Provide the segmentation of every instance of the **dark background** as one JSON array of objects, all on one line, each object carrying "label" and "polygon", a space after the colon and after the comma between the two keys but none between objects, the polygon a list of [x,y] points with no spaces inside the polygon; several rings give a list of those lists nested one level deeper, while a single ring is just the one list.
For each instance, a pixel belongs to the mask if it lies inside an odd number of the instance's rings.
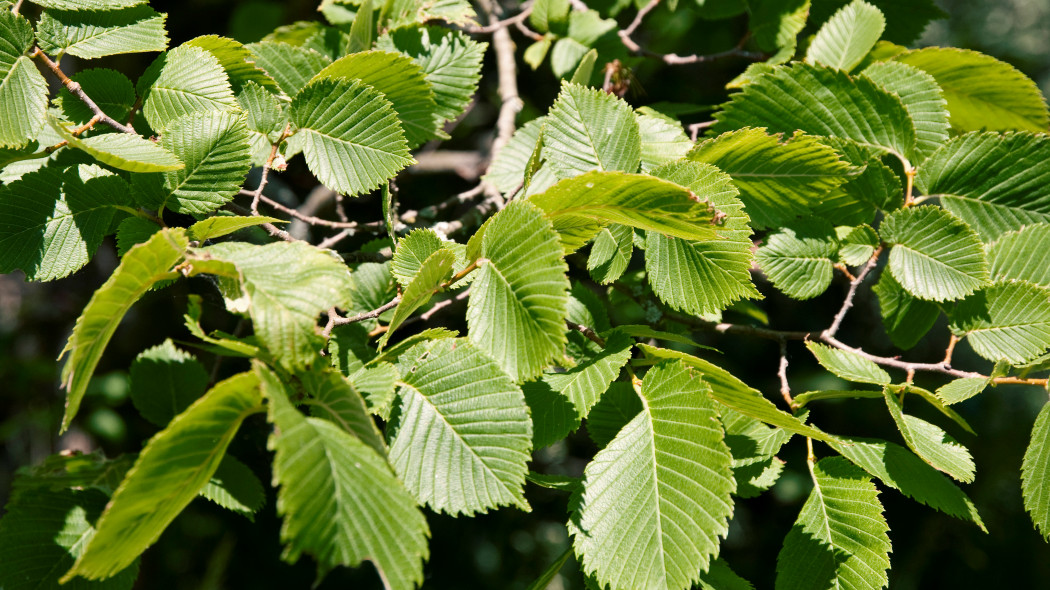
[{"label": "dark background", "polygon": [[[117,263],[112,242],[106,242],[88,268],[54,283],[27,284],[20,273],[0,276],[0,504],[4,502],[15,470],[64,448],[102,448],[109,456],[136,451],[157,430],[137,415],[128,398],[127,367],[139,352],[170,337],[190,340],[180,322],[188,293],[205,294],[208,328],[234,329],[207,282],[190,280],[149,295],[133,308],[108,348],[73,430],[60,440],[56,435],[63,406],[56,359],[80,310]],[[881,493],[893,540],[891,588],[1050,588],[1050,551],[1023,511],[1018,477],[1029,429],[1046,393],[1034,388],[1000,387],[958,407],[979,434],[979,439],[947,424],[948,432],[972,449],[979,470],[975,484],[966,487],[988,526],[990,533],[922,506],[889,489]],[[314,565],[307,556],[294,566],[281,562],[273,490],[254,524],[202,500],[195,501],[143,557],[138,588],[305,588],[314,581]],[[506,509],[471,519],[429,515],[433,538],[424,588],[524,588],[567,546],[565,495],[529,486],[532,514]],[[942,44],[976,49],[1013,63],[1050,92],[1050,3],[1046,0],[940,0],[951,17],[931,25],[918,45]],[[771,493],[739,503],[722,554],[736,571],[760,588],[772,588],[779,545],[793,522],[809,488],[802,440],[794,439],[781,452],[789,467]],[[172,46],[202,34],[225,34],[246,42],[257,40],[278,25],[319,17],[314,2],[188,0],[179,2],[155,0],[150,5],[167,14]],[[722,86],[747,64],[737,59],[713,64],[668,68],[649,63],[636,68],[634,90],[627,98],[635,106],[664,101],[716,104],[726,97]],[[747,28],[744,20],[710,23],[678,12],[673,19],[657,10],[640,35],[654,50],[712,52],[730,48]],[[725,367],[776,399],[777,346],[765,341],[698,335],[702,342],[721,348]],[[890,418],[876,399],[814,405],[812,419],[830,431],[896,439]],[[761,304],[778,329],[819,329],[827,326],[846,289],[841,279],[824,296],[803,305],[778,295],[758,277],[765,299]],[[474,151],[489,142],[498,105],[493,59],[489,52],[477,103],[442,147]],[[840,333],[843,340],[880,354],[896,354],[883,334],[869,280]],[[567,441],[537,452],[535,470],[578,475],[596,449],[582,430]],[[441,200],[473,184],[453,175],[421,177],[406,173],[400,182],[403,205],[414,207]],[[526,104],[519,123],[548,109],[559,87],[547,65],[532,73],[519,59],[519,81]],[[269,480],[266,422],[258,416],[247,423],[230,451],[251,466],[264,482]],[[791,384],[796,391],[843,386],[818,368],[799,343],[789,347]],[[337,569],[326,577],[320,588],[379,588],[378,579],[367,565],[355,571]],[[313,184],[299,158],[279,180],[291,199],[304,197]],[[942,322],[906,359],[933,360],[942,356],[948,333]],[[135,79],[153,56],[122,56],[91,63],[121,70]],[[571,559],[551,588],[581,588],[583,583]],[[352,204],[351,215],[377,220],[380,207],[373,197]],[[637,321],[640,310],[622,302],[611,307],[615,322]],[[962,345],[956,364],[984,372],[990,368]],[[442,321],[450,327],[461,327],[461,307]],[[240,370],[235,361],[224,361],[220,375]],[[515,32],[519,55],[529,42]],[[199,358],[211,369],[213,358],[202,353]],[[79,64],[67,61],[62,65],[73,72]],[[919,381],[932,389],[940,381]],[[944,426],[944,420],[919,414]],[[645,38],[658,29],[660,39]]]}]

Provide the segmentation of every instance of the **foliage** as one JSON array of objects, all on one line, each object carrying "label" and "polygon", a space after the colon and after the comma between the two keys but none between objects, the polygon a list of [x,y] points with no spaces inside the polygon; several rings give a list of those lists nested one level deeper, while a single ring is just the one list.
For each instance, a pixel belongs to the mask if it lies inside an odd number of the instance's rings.
[{"label": "foliage", "polygon": [[[1011,383],[1046,393],[1050,366],[1050,182],[1050,111],[1034,83],[1007,63],[962,48],[903,48],[938,10],[922,1],[908,23],[900,1],[667,2],[665,17],[748,18],[749,34],[736,48],[713,56],[663,54],[640,47],[638,30],[656,1],[622,27],[616,16],[637,3],[537,0],[506,22],[480,1],[487,28],[465,0],[320,3],[326,20],[285,25],[254,44],[209,34],[169,48],[166,16],[139,0],[38,0],[0,6],[0,269],[45,283],[77,273],[115,236],[119,260],[84,308],[63,350],[64,431],[77,426],[81,407],[122,320],[148,294],[183,284],[219,302],[241,325],[234,333],[204,329],[200,294],[168,301],[192,338],[165,332],[129,366],[131,403],[158,431],[140,452],[116,458],[64,452],[20,472],[0,526],[0,587],[132,587],[142,555],[198,496],[252,520],[266,501],[262,481],[272,481],[285,562],[310,555],[320,576],[370,560],[385,588],[410,590],[424,582],[433,513],[470,518],[490,511],[529,510],[552,494],[559,498],[571,544],[533,584],[543,588],[571,562],[590,588],[750,588],[719,553],[738,509],[777,486],[785,472],[807,473],[810,488],[775,562],[776,588],[884,588],[891,582],[891,534],[878,486],[986,530],[978,505],[956,482],[973,483],[981,464],[949,430],[975,431],[954,407]],[[502,104],[479,187],[415,210],[397,184],[404,170],[424,162],[470,114],[488,50],[495,52]],[[730,57],[750,59],[723,105],[628,104],[629,67],[646,61],[670,67]],[[768,397],[699,338],[705,333],[737,335],[779,343],[779,396]],[[1050,409],[1037,417],[1017,479],[1025,507],[1042,537],[1050,532]],[[559,80],[556,98],[520,125],[510,29],[518,25],[534,38],[523,59],[536,70],[546,60]],[[889,342],[918,356],[876,353],[878,338],[848,345],[839,328],[874,275],[879,318]],[[767,317],[768,300],[829,300],[836,281],[847,285],[830,325],[789,331],[792,318]],[[858,430],[833,433],[819,407],[877,408],[894,441]],[[135,78],[101,66],[66,76],[62,55],[90,59],[160,51]],[[272,453],[265,478],[228,452],[234,442],[262,432]],[[277,196],[297,174],[331,202],[330,209],[291,208]],[[545,449],[586,441],[574,473],[544,472]],[[788,346],[823,377],[817,390],[792,392]],[[687,131],[679,117],[709,111],[712,117]],[[37,63],[62,86],[52,96]]]}]

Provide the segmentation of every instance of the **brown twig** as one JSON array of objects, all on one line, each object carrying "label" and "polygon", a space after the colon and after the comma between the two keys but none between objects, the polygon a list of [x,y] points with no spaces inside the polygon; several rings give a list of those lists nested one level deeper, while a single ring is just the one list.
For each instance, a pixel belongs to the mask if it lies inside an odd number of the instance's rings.
[{"label": "brown twig", "polygon": [[690,124],[688,128],[690,135],[690,139],[694,142],[696,142],[701,131],[714,125],[718,122],[712,119],[711,121],[707,121]]},{"label": "brown twig", "polygon": [[950,336],[949,342],[946,349],[945,356],[942,362],[947,365],[951,363],[952,358],[954,350],[957,344],[960,339],[952,333]]},{"label": "brown twig", "polygon": [[710,62],[731,57],[737,57],[761,62],[769,57],[766,53],[748,51],[743,49],[750,36],[745,35],[734,48],[725,51],[703,55],[695,54],[691,55],[661,54],[646,50],[633,40],[632,36],[640,24],[642,18],[658,5],[659,0],[653,0],[641,9],[635,19],[627,28],[618,32],[622,43],[633,53],[637,55],[661,59],[666,65],[680,65]]},{"label": "brown twig", "polygon": [[469,33],[478,34],[490,34],[506,28],[512,25],[522,22],[527,19],[532,12],[533,7],[530,3],[517,15],[502,20],[490,21],[489,25],[477,27],[465,27],[463,30]]},{"label": "brown twig", "polygon": [[328,321],[322,332],[322,337],[329,338],[334,327],[376,318],[384,312],[397,306],[401,300],[401,296],[396,296],[392,300],[373,310],[365,312],[349,317],[340,317],[334,307],[328,311]]},{"label": "brown twig", "polygon": [[[523,102],[519,96],[516,78],[517,72],[514,44],[506,27],[502,27],[493,32],[492,45],[497,58],[498,89],[501,101],[501,105],[497,120],[497,133],[490,151],[490,161],[495,159],[509,141],[515,130],[515,121],[517,113],[523,108]],[[494,12],[495,8],[492,0],[480,0],[479,4],[492,25],[499,22]]]},{"label": "brown twig", "polygon": [[291,133],[291,122],[285,126],[277,141],[272,144],[271,151],[263,166],[259,183],[254,191],[248,191],[247,194],[253,198],[250,209],[253,216],[259,216],[258,207],[263,191],[268,183],[268,179],[269,173],[277,156],[280,145]]},{"label": "brown twig", "polygon": [[793,410],[796,409],[797,406],[792,396],[787,376],[788,361],[787,358],[787,339],[780,339],[779,344],[780,358],[777,372],[780,382],[780,392],[788,406]]},{"label": "brown twig", "polygon": [[882,252],[882,247],[878,247],[869,260],[855,278],[851,281],[849,290],[839,311],[835,316],[831,325],[822,335],[832,337],[836,334],[852,305],[859,286],[876,266],[878,259]]},{"label": "brown twig", "polygon": [[566,324],[569,329],[580,333],[600,347],[604,348],[606,344],[605,340],[598,335],[594,330],[586,326],[567,320],[566,319]]},{"label": "brown twig", "polygon": [[124,133],[137,134],[131,126],[123,124],[106,115],[101,109],[83,90],[80,84],[67,77],[58,64],[50,59],[42,50],[36,47],[29,56],[39,60],[55,75],[68,91],[82,101],[92,112],[98,121]]}]

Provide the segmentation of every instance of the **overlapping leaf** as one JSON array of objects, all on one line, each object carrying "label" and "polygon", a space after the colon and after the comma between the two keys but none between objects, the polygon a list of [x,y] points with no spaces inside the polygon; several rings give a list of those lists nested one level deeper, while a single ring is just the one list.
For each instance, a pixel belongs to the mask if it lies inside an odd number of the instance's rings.
[{"label": "overlapping leaf", "polygon": [[629,264],[633,251],[633,244],[634,230],[630,227],[618,224],[613,224],[608,227],[602,229],[594,239],[587,264],[588,271],[593,279],[602,284],[608,284],[619,279]]},{"label": "overlapping leaf", "polygon": [[958,335],[964,335],[971,346],[980,356],[993,361],[1005,360],[1015,365],[1023,364],[1040,356],[1050,347],[1050,289],[1022,281],[1012,280],[1001,280],[961,301],[951,315],[951,329]]},{"label": "overlapping leaf", "polygon": [[698,144],[688,155],[690,160],[713,164],[731,176],[754,226],[758,228],[777,227],[797,217],[809,214],[822,200],[827,193],[849,181],[855,173],[852,167],[838,156],[833,149],[810,137],[798,136],[782,143],[780,135],[768,135],[764,129],[747,128],[720,135]]},{"label": "overlapping leaf", "polygon": [[834,14],[820,29],[807,50],[806,62],[818,63],[849,72],[861,62],[878,40],[885,28],[885,18],[879,9],[862,0],[855,0]]},{"label": "overlapping leaf", "polygon": [[509,504],[528,510],[523,489],[531,447],[532,429],[523,394],[510,378],[479,348],[464,340],[445,339],[417,346],[402,356],[402,377],[398,392],[400,406],[390,426],[390,460],[402,480],[415,497],[435,510],[456,514],[470,514]]},{"label": "overlapping leaf", "polygon": [[63,583],[77,574],[92,580],[109,577],[128,566],[148,547],[157,540],[166,527],[210,480],[240,424],[248,415],[263,410],[256,377],[249,373],[242,373],[218,384],[174,420],[148,443],[116,492],[96,525],[98,530],[72,568],[63,578]]},{"label": "overlapping leaf", "polygon": [[953,48],[930,47],[901,54],[893,59],[928,72],[944,91],[952,126],[960,131],[995,130],[1023,130],[1043,133],[1050,124],[1050,114],[1045,100],[1035,83],[1011,65],[975,51]]},{"label": "overlapping leaf", "polygon": [[865,145],[889,151],[910,159],[915,145],[915,128],[901,100],[863,77],[852,79],[844,72],[824,67],[800,63],[788,66],[778,66],[749,84],[714,116],[719,122],[710,130],[714,135],[748,126],[766,127],[773,132],[793,133],[797,130],[816,135],[844,137]]},{"label": "overlapping leaf", "polygon": [[106,173],[96,166],[75,166],[64,171],[50,164],[0,188],[0,205],[5,213],[0,218],[0,273],[22,268],[29,280],[44,281],[63,277],[83,267],[93,256],[109,229],[117,207],[127,205],[130,200],[127,184],[117,176]]},{"label": "overlapping leaf", "polygon": [[[118,121],[126,121],[136,101],[134,86],[126,76],[112,69],[100,68],[94,68],[78,72],[71,77],[105,114]],[[79,125],[87,123],[95,114],[85,103],[71,93],[63,86],[54,100],[68,120]]]},{"label": "overlapping leaf", "polygon": [[91,59],[118,54],[142,52],[163,51],[167,49],[169,39],[165,27],[166,14],[156,12],[144,4],[117,10],[91,11],[78,10],[74,11],[52,10],[44,11],[37,25],[37,34],[41,49],[49,53],[66,53],[86,59]]},{"label": "overlapping leaf", "polygon": [[64,10],[116,10],[147,3],[149,0],[41,0],[32,2],[43,7]]},{"label": "overlapping leaf", "polygon": [[465,110],[477,88],[480,77],[481,62],[488,44],[474,41],[461,32],[437,27],[398,28],[377,39],[376,48],[388,51],[399,51],[412,58],[422,69],[433,91],[436,103],[435,120],[438,130],[447,121],[455,120]]},{"label": "overlapping leaf", "polygon": [[[344,306],[352,287],[349,270],[336,255],[302,242],[280,242],[259,246],[238,242],[225,242],[197,250],[203,256],[198,264],[205,264],[211,259],[233,264],[235,268],[233,279],[239,283],[233,290],[236,298],[246,297],[255,333],[282,365],[289,367],[308,367],[316,360],[323,345],[315,330],[318,314],[335,306]],[[203,272],[212,272],[206,265]]]},{"label": "overlapping leaf", "polygon": [[249,82],[254,83],[272,93],[279,93],[280,89],[274,79],[254,62],[254,57],[249,49],[234,39],[213,35],[196,37],[183,45],[199,47],[206,50],[216,57],[227,74],[233,91],[239,95]]},{"label": "overlapping leaf", "polygon": [[209,379],[207,371],[192,355],[175,347],[172,340],[168,339],[161,344],[146,350],[139,354],[129,368],[131,399],[141,415],[157,426],[164,427],[206,391]]},{"label": "overlapping leaf", "polygon": [[1050,221],[1050,137],[1043,134],[1021,133],[989,133],[970,133],[954,138],[932,155],[920,169],[915,184],[926,194],[939,195],[943,206],[969,224],[989,243],[1005,232],[1019,229],[1024,225]]},{"label": "overlapping leaf", "polygon": [[1023,460],[1021,471],[1022,490],[1025,507],[1044,538],[1050,537],[1050,404],[1045,404],[1039,413],[1032,429],[1030,441]]},{"label": "overlapping leaf", "polygon": [[959,481],[972,482],[975,476],[975,468],[973,460],[967,448],[954,440],[938,427],[914,416],[904,414],[902,404],[896,393],[886,387],[884,394],[890,413],[909,448],[931,466],[949,475]]},{"label": "overlapping leaf", "polygon": [[[871,2],[885,15],[886,27],[883,37],[896,44],[911,45],[920,36],[931,21],[949,16],[935,4],[934,0],[872,0]],[[822,23],[829,19],[834,12],[849,4],[850,0],[813,0],[809,5],[809,18],[812,23]]]},{"label": "overlapping leaf", "polygon": [[315,371],[303,372],[296,374],[309,397],[305,400],[305,404],[310,407],[312,415],[324,419],[337,425],[371,447],[381,456],[385,456],[387,449],[382,436],[367,410],[364,399],[356,386],[334,370]]},{"label": "overlapping leaf", "polygon": [[360,80],[382,94],[390,103],[400,120],[409,148],[414,148],[434,137],[437,105],[423,69],[410,58],[398,53],[374,50],[349,55],[337,60],[320,71],[310,82],[315,82],[322,79]]},{"label": "overlapping leaf", "polygon": [[878,590],[888,585],[889,553],[891,548],[887,525],[875,486],[863,471],[841,458],[830,456],[811,465],[814,486],[794,526],[786,537],[777,561],[776,590],[819,587]]},{"label": "overlapping leaf", "polygon": [[262,485],[258,478],[251,469],[231,455],[225,455],[211,478],[200,491],[199,495],[226,509],[244,516],[250,520],[254,521],[254,514],[265,504],[265,493]]},{"label": "overlapping leaf", "polygon": [[507,143],[492,162],[483,178],[487,181],[493,183],[504,195],[508,195],[523,185],[528,165],[539,141],[544,124],[544,118],[539,118],[527,122],[518,128]]},{"label": "overlapping leaf", "polygon": [[697,191],[647,175],[593,171],[560,181],[542,194],[532,196],[528,200],[548,216],[560,235],[562,244],[568,253],[576,250],[596,235],[602,227],[610,223],[617,223],[687,239],[701,240],[714,238],[718,219],[723,216],[713,206],[713,198],[727,191],[729,178],[713,169],[708,169],[709,173],[696,181]]},{"label": "overlapping leaf", "polygon": [[728,532],[727,520],[733,511],[730,496],[735,487],[730,467],[732,459],[705,384],[680,362],[670,361],[651,368],[640,386],[645,406],[585,468],[583,487],[569,524],[584,571],[595,575],[599,582],[619,588],[684,589],[690,587],[718,552],[719,538]]},{"label": "overlapping leaf", "polygon": [[245,114],[249,137],[252,164],[256,166],[264,165],[272,152],[272,146],[280,137],[288,121],[288,117],[277,98],[273,94],[254,82],[248,80],[237,95],[238,104]]},{"label": "overlapping leaf", "polygon": [[321,78],[309,84],[292,102],[292,118],[302,136],[303,150],[310,170],[327,186],[341,193],[355,195],[372,190],[414,161],[409,154],[404,133],[399,124],[397,114],[380,93],[361,81]]},{"label": "overlapping leaf", "polygon": [[411,590],[423,580],[422,563],[428,555],[427,537],[429,533],[425,519],[412,498],[381,456],[364,442],[327,420],[304,416],[293,407],[283,386],[274,374],[260,365],[255,366],[269,404],[269,418],[280,431],[271,437],[270,446],[275,450],[274,481],[279,484],[277,511],[283,518],[281,538],[287,544],[282,558],[294,562],[305,552],[315,556],[322,574],[338,565],[355,566],[366,560],[371,561],[388,587],[394,590]]},{"label": "overlapping leaf", "polygon": [[900,285],[890,272],[883,271],[878,282],[873,289],[878,298],[884,327],[893,344],[903,349],[911,349],[927,334],[941,313],[936,303],[918,298],[907,291]]},{"label": "overlapping leaf", "polygon": [[254,57],[255,63],[273,78],[284,93],[293,98],[313,77],[318,72],[331,63],[331,58],[313,49],[279,42],[264,42],[246,45]]},{"label": "overlapping leaf", "polygon": [[871,80],[884,89],[896,94],[901,100],[915,125],[917,165],[949,140],[949,114],[943,94],[935,79],[926,72],[899,62],[883,62],[871,65],[863,70],[862,75]]},{"label": "overlapping leaf", "polygon": [[672,123],[661,117],[643,114],[636,114],[639,131],[640,143],[640,164],[642,172],[650,172],[655,168],[680,159],[688,153],[693,145],[680,124]]},{"label": "overlapping leaf", "polygon": [[653,170],[653,175],[686,187],[698,194],[704,194],[717,209],[726,216],[713,239],[701,240],[689,240],[665,236],[657,232],[647,232],[645,251],[648,280],[657,296],[671,307],[696,315],[717,314],[738,299],[760,297],[751,280],[750,270],[752,263],[750,229],[743,205],[736,197],[736,191],[726,176],[713,167],[697,162],[676,162]]},{"label": "overlapping leaf", "polygon": [[201,242],[230,234],[245,228],[252,227],[266,223],[286,223],[285,220],[264,216],[231,216],[217,215],[194,223],[188,229],[191,239]]},{"label": "overlapping leaf", "polygon": [[526,201],[515,201],[489,221],[480,242],[480,256],[484,259],[472,285],[467,312],[470,340],[493,357],[508,374],[520,381],[538,375],[554,357],[561,353],[566,341],[565,324],[569,285],[557,235],[540,210]]},{"label": "overlapping leaf", "polygon": [[821,218],[806,218],[791,223],[769,235],[756,254],[756,261],[776,287],[791,297],[798,299],[807,299],[815,297],[825,291],[833,279],[834,265],[832,258],[838,253],[839,243],[833,226]]},{"label": "overlapping leaf", "polygon": [[443,240],[431,229],[417,229],[400,239],[391,261],[391,273],[402,287],[407,287],[422,266],[425,260],[435,252],[451,244]]},{"label": "overlapping leaf", "polygon": [[67,429],[76,413],[90,380],[106,346],[127,310],[156,282],[179,276],[170,270],[182,258],[188,242],[183,229],[163,229],[148,241],[133,248],[121,259],[121,263],[106,282],[96,291],[80,316],[64,349],[70,355],[62,370],[62,382],[67,391],[67,402],[61,430]]},{"label": "overlapping leaf", "polygon": [[899,210],[886,217],[880,227],[881,238],[893,245],[889,260],[889,268],[894,277],[905,290],[922,299],[941,301],[963,298],[988,283],[989,274],[985,254],[977,234],[966,224],[942,209],[930,205]]},{"label": "overlapping leaf", "polygon": [[154,131],[163,132],[179,117],[196,112],[237,110],[238,106],[226,74],[218,59],[206,50],[191,46],[181,46],[159,56],[140,79],[137,85],[137,90],[142,99],[142,113]]},{"label": "overlapping leaf", "polygon": [[32,46],[34,39],[33,29],[25,18],[8,10],[0,10],[0,148],[21,148],[36,137],[44,123],[47,106],[47,87],[45,79],[28,56],[24,55]]},{"label": "overlapping leaf", "polygon": [[389,340],[390,335],[419,308],[426,304],[442,285],[451,278],[456,260],[455,252],[449,249],[439,249],[423,260],[418,271],[402,292],[401,298],[388,325],[387,330],[380,339],[378,344],[381,351]]},{"label": "overlapping leaf", "polygon": [[607,336],[605,345],[599,352],[579,359],[576,366],[564,372],[543,375],[543,381],[570,401],[575,409],[578,419],[586,418],[590,410],[617,377],[621,369],[630,357],[634,340],[621,331],[613,331]]},{"label": "overlapping leaf", "polygon": [[558,178],[568,178],[590,170],[634,172],[638,170],[641,154],[639,127],[632,109],[623,101],[608,93],[571,83],[563,83],[561,93],[545,119],[543,156]]},{"label": "overlapping leaf", "polygon": [[757,419],[739,413],[728,408],[722,408],[720,415],[726,434],[726,441],[733,456],[733,470],[737,485],[734,495],[743,498],[748,498],[756,496],[773,485],[778,479],[785,463],[775,456],[779,450],[791,437],[791,433],[783,429],[769,427]]},{"label": "overlapping leaf", "polygon": [[103,163],[125,171],[142,173],[174,171],[183,169],[185,165],[171,151],[140,136],[126,133],[109,133],[83,138],[74,135],[57,121],[52,120],[53,126],[58,132],[71,146],[84,151]]},{"label": "overlapping leaf", "polygon": [[1050,251],[1050,224],[1039,224],[1026,227],[1018,231],[1004,234],[989,248],[988,255],[992,280],[1007,279],[1023,280],[1044,287],[1050,287],[1050,265],[1045,264],[1040,256],[1033,256],[1032,253],[1042,253]]}]

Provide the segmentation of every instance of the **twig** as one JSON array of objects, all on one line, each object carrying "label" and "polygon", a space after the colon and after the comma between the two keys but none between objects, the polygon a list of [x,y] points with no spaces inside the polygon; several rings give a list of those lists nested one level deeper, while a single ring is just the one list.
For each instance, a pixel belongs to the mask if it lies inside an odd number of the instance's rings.
[{"label": "twig", "polygon": [[566,324],[569,329],[580,333],[599,346],[604,348],[606,344],[605,340],[598,335],[594,330],[586,326],[567,320],[566,319]]},{"label": "twig", "polygon": [[634,44],[631,37],[641,24],[647,14],[653,10],[660,2],[660,0],[651,0],[648,4],[640,9],[631,23],[624,29],[619,32],[619,36],[624,40],[624,44],[633,49],[629,44]]},{"label": "twig", "polygon": [[[345,222],[328,220],[314,216],[301,214],[298,210],[286,206],[266,196],[258,193],[258,201],[307,224],[328,227],[336,229],[345,229],[381,233],[385,231],[385,224],[381,221],[358,223],[360,222]],[[241,189],[240,195],[255,198],[257,194],[257,189],[252,191]]]},{"label": "twig", "polygon": [[484,187],[480,184],[471,189],[453,196],[439,203],[425,207],[419,210],[406,210],[401,215],[401,221],[407,225],[413,225],[422,220],[430,220],[435,218],[445,210],[459,206],[472,201],[478,197],[484,194]]},{"label": "twig", "polygon": [[[497,121],[497,134],[493,142],[490,152],[490,161],[495,159],[509,141],[515,130],[515,121],[517,113],[523,108],[523,103],[518,93],[518,88],[516,80],[517,70],[515,55],[515,47],[508,30],[502,26],[493,33],[492,45],[497,57],[498,88],[501,101],[501,105]],[[479,3],[483,11],[489,18],[491,25],[499,22],[494,13],[493,0],[480,0]]]},{"label": "twig", "polygon": [[787,339],[780,339],[779,344],[780,356],[778,370],[778,376],[780,380],[780,390],[781,394],[790,408],[794,410],[797,406],[793,399],[790,388],[787,376],[788,361],[787,358]]},{"label": "twig", "polygon": [[350,229],[344,229],[338,233],[323,240],[317,244],[317,248],[326,249],[331,248],[339,242],[348,237],[352,236],[355,233]]},{"label": "twig", "polygon": [[514,23],[514,24],[517,29],[524,35],[535,41],[540,41],[544,39],[544,35],[542,35],[530,29],[525,25],[523,21],[518,21]]},{"label": "twig", "polygon": [[488,197],[458,219],[448,222],[439,222],[431,228],[438,233],[448,236],[453,235],[466,228],[479,226],[489,215],[497,210],[503,205],[504,200],[497,190],[496,193]]},{"label": "twig", "polygon": [[259,183],[255,190],[247,193],[253,198],[250,209],[253,216],[259,216],[258,207],[263,191],[268,183],[268,176],[274,161],[277,156],[280,144],[291,134],[291,123],[288,123],[283,130],[277,141],[272,144],[271,151],[263,166]]},{"label": "twig", "polygon": [[322,332],[322,337],[329,338],[334,327],[376,318],[384,312],[397,306],[401,300],[401,296],[396,296],[390,301],[376,309],[349,317],[340,317],[334,307],[328,311],[328,321]]},{"label": "twig", "polygon": [[[279,228],[271,223],[267,222],[259,225],[273,237],[292,242],[300,241],[287,232]],[[253,216],[252,211],[233,202],[229,202],[224,206],[242,216]]]},{"label": "twig", "polygon": [[[468,297],[470,293],[470,289],[468,288],[458,293],[453,297],[442,300],[436,303],[428,310],[418,316],[419,320],[428,321],[437,313],[441,310]],[[411,319],[404,322],[403,326],[409,324]]]},{"label": "twig", "polygon": [[407,172],[411,174],[432,174],[453,172],[465,180],[476,180],[481,174],[484,167],[484,156],[477,151],[457,150],[435,150],[415,155],[416,163],[408,168]]},{"label": "twig", "polygon": [[820,338],[823,342],[840,349],[853,353],[878,364],[892,367],[907,371],[935,372],[958,378],[988,378],[980,373],[958,370],[944,363],[918,363],[902,361],[896,358],[883,357],[871,354],[843,343],[825,332]]},{"label": "twig", "polygon": [[690,124],[688,127],[690,134],[690,138],[693,142],[697,141],[700,131],[709,128],[718,122],[714,120],[710,120],[712,121],[707,121]]},{"label": "twig", "polygon": [[68,91],[79,98],[94,114],[98,121],[124,133],[137,134],[134,129],[115,120],[104,113],[101,109],[83,90],[80,84],[67,77],[58,64],[50,59],[42,50],[36,47],[29,57],[37,58],[55,75]]},{"label": "twig", "polygon": [[20,10],[20,8],[23,2],[23,0],[17,0],[11,9],[11,12],[16,15],[18,15]]},{"label": "twig", "polygon": [[835,316],[831,325],[828,329],[823,332],[822,336],[834,337],[840,327],[843,320],[849,310],[852,306],[857,290],[859,286],[876,266],[879,257],[882,251],[882,247],[878,247],[869,260],[855,278],[851,281],[849,289],[841,308]]},{"label": "twig", "polygon": [[510,26],[525,21],[532,12],[533,7],[530,3],[518,14],[509,18],[492,22],[487,26],[475,27],[465,27],[463,30],[469,33],[478,34],[484,34],[495,33],[501,29],[505,29]]},{"label": "twig", "polygon": [[[725,51],[703,55],[696,54],[683,56],[675,54],[660,54],[645,49],[632,39],[631,35],[634,31],[630,25],[628,28],[619,32],[619,36],[624,45],[633,53],[637,55],[661,59],[666,65],[680,65],[710,62],[731,57],[737,57],[757,61],[762,61],[768,58],[767,53],[746,51],[743,48],[750,36],[745,35],[734,48]],[[644,8],[638,14],[642,16],[657,5],[659,0],[654,0]],[[631,24],[636,28],[635,22]],[[639,21],[637,16],[635,21]]]},{"label": "twig", "polygon": [[947,365],[951,362],[953,354],[955,347],[959,340],[959,338],[953,334],[951,334],[946,350],[944,359],[942,362]]}]

